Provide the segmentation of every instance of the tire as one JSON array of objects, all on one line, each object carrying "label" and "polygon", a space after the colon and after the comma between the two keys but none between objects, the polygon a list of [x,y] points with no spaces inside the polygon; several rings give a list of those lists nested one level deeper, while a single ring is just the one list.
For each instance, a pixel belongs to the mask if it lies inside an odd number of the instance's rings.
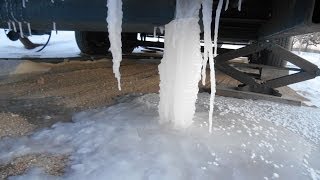
[{"label": "tire", "polygon": [[94,32],[80,31],[76,31],[75,34],[76,42],[78,46],[82,53],[90,55],[100,55],[107,54],[110,46],[110,43],[108,37],[108,33],[104,32]]},{"label": "tire", "polygon": [[[108,34],[107,32],[93,32],[81,31],[77,31],[76,33],[75,31],[75,36],[77,44],[82,53],[90,55],[104,55],[108,53],[108,49],[110,48],[110,44]],[[123,33],[122,36],[122,43],[123,41],[122,49],[123,53],[127,54],[132,52],[137,45],[137,33]]]},{"label": "tire", "polygon": [[[256,64],[260,64],[278,67],[285,67],[287,63],[286,61],[282,60],[277,56],[270,51],[266,50],[264,50],[259,53],[255,54],[249,56],[250,63]],[[275,40],[275,43],[279,45],[288,50],[291,50],[292,46],[292,38],[290,37],[286,37],[284,38],[280,38]]]},{"label": "tire", "polygon": [[[266,65],[278,67],[285,67],[287,63],[287,61],[282,60],[276,55],[269,51],[265,50],[261,52],[262,63]],[[292,38],[290,37],[286,37],[284,38],[280,38],[275,40],[275,43],[288,50],[291,50],[292,46]]]}]

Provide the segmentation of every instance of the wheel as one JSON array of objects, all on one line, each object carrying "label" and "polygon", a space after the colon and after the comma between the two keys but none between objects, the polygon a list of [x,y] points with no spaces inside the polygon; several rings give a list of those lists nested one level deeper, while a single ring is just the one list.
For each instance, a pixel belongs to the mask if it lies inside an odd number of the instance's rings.
[{"label": "wheel", "polygon": [[[75,34],[76,41],[78,46],[82,53],[90,55],[103,55],[107,53],[108,53],[108,49],[110,48],[110,43],[109,39],[108,34],[107,32],[96,32],[80,31],[76,31]],[[137,33],[123,33],[122,36],[122,49],[123,53],[127,54],[128,53],[132,53],[132,52],[137,45]]]},{"label": "wheel", "polygon": [[82,53],[90,55],[100,55],[107,54],[110,46],[110,44],[107,32],[96,32],[80,31],[76,31],[75,34],[76,42],[78,46]]},{"label": "wheel", "polygon": [[[264,50],[260,52],[260,53],[252,55],[249,57],[250,63],[258,64],[262,64],[271,66],[280,67],[285,67],[287,63],[286,61],[282,60],[276,55],[271,52],[272,51],[266,50]],[[279,45],[288,50],[291,50],[292,46],[292,38],[290,37],[286,37],[284,38],[280,38],[275,40],[275,43]]]}]

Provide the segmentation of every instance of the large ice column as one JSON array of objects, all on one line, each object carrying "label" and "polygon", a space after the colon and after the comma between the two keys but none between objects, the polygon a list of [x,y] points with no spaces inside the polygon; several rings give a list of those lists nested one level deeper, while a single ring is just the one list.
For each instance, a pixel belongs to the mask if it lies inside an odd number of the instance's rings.
[{"label": "large ice column", "polygon": [[198,92],[198,84],[201,78],[202,55],[200,49],[200,37],[199,12],[202,0],[177,0],[176,7],[176,18],[165,27],[165,45],[164,56],[159,66],[160,80],[160,101],[159,106],[160,122],[165,123],[171,123],[176,128],[185,128],[192,124],[193,118],[195,111],[195,104]]},{"label": "large ice column", "polygon": [[113,58],[113,71],[118,82],[118,87],[120,91],[121,89],[121,79],[120,68],[120,64],[122,60],[122,43],[121,41],[122,23],[123,14],[122,9],[122,0],[109,0],[107,1],[108,13],[107,20],[110,44],[110,48]]},{"label": "large ice column", "polygon": [[202,56],[200,50],[200,35],[199,18],[187,18],[177,19],[165,26],[165,45],[164,56],[159,66],[160,80],[160,101],[159,106],[160,122],[165,123],[172,123],[175,128],[185,128],[192,124],[192,120],[195,112],[195,104],[198,92],[198,83],[201,77]]}]

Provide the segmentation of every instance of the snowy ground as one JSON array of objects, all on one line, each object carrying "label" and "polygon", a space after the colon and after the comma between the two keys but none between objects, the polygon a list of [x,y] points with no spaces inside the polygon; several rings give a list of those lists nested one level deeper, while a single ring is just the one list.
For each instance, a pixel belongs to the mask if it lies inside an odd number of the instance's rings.
[{"label": "snowy ground", "polygon": [[123,102],[111,107],[78,113],[73,118],[74,123],[56,123],[52,128],[40,131],[29,137],[24,137],[16,139],[5,139],[0,142],[0,161],[5,162],[15,157],[31,153],[47,153],[70,154],[70,168],[64,176],[58,178],[46,175],[41,169],[32,169],[25,175],[9,179],[106,179],[213,179],[320,179],[320,125],[319,121],[320,113],[319,109],[304,107],[295,107],[260,101],[241,100],[229,98],[218,97],[215,107],[214,128],[212,135],[208,133],[207,113],[209,104],[209,94],[199,94],[195,121],[192,126],[184,131],[174,130],[167,126],[158,124],[158,95],[150,94],[135,98],[126,97]]}]

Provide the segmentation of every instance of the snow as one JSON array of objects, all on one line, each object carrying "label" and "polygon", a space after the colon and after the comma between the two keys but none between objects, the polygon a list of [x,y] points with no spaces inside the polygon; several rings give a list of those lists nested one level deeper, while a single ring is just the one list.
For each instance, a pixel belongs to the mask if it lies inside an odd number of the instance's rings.
[{"label": "snow", "polygon": [[160,82],[160,102],[159,106],[160,122],[163,123],[170,123],[177,129],[189,127],[192,123],[195,110],[195,104],[199,90],[198,85],[201,77],[202,57],[200,49],[200,37],[199,14],[201,3],[201,1],[187,0],[178,0],[176,7],[176,18],[165,26],[165,42],[164,55],[159,66]]},{"label": "snow", "polygon": [[209,106],[209,94],[201,93],[198,98],[194,122],[189,128],[182,130],[176,130],[164,125],[159,125],[158,106],[159,98],[158,94],[149,94],[138,97],[127,96],[120,100],[118,104],[110,107],[86,111],[74,115],[72,123],[57,123],[50,128],[39,131],[28,137],[14,138],[8,138],[0,140],[0,163],[9,162],[13,158],[32,153],[70,154],[70,161],[65,175],[58,177],[54,177],[47,174],[41,169],[29,169],[27,174],[9,178],[13,179],[105,179],[177,179],[264,179],[278,178],[283,179],[319,179],[320,159],[319,149],[320,135],[319,109],[307,107],[299,107],[260,101],[244,100],[221,97],[216,97],[215,118],[212,134],[208,133],[207,113]]},{"label": "snow", "polygon": [[118,89],[121,90],[121,79],[120,68],[120,64],[122,60],[122,44],[121,40],[122,26],[122,20],[123,16],[122,7],[122,0],[107,0],[108,14],[107,19],[109,36],[110,46],[110,50],[112,54],[113,58],[113,71],[118,82]]},{"label": "snow", "polygon": [[[306,103],[320,107],[320,77],[317,77],[317,78],[302,82],[290,85],[289,87],[290,87],[296,91],[298,93],[304,97],[305,97],[311,101],[311,104],[307,102]],[[311,62],[319,67],[320,67],[320,55],[319,53],[295,52],[294,53]],[[289,62],[288,66],[293,67],[295,66],[290,63]]]},{"label": "snow", "polygon": [[[74,32],[68,31],[59,31],[59,34],[52,33],[52,36],[50,42],[44,50],[40,52],[35,52],[42,47],[39,47],[33,50],[28,50],[24,48],[21,42],[17,41],[10,41],[6,36],[3,30],[4,29],[0,29],[0,41],[1,39],[0,48],[0,58],[11,58],[15,59],[15,58],[19,59],[21,58],[25,59],[32,58],[61,58],[80,57],[80,51],[76,43],[75,38]],[[38,43],[43,44],[48,40],[48,34],[43,36],[33,36],[28,38],[34,43]]]}]

